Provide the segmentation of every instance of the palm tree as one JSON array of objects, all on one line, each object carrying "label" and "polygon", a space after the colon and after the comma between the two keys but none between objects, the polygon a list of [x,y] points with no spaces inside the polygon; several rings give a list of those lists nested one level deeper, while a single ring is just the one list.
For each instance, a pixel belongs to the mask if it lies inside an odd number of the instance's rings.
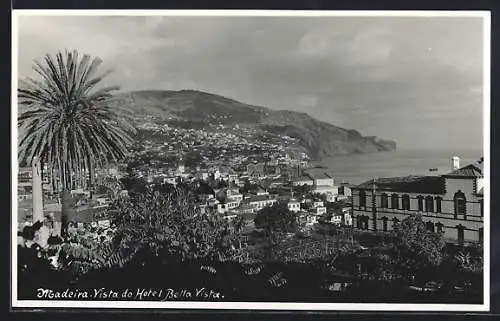
[{"label": "palm tree", "polygon": [[57,191],[62,193],[62,234],[65,234],[68,221],[69,191],[76,186],[85,184],[87,172],[89,176],[88,187],[92,182],[92,174],[95,169],[120,160],[125,156],[129,145],[133,142],[132,135],[136,131],[125,116],[112,102],[112,92],[120,88],[115,86],[98,89],[97,86],[109,72],[101,74],[96,73],[103,60],[86,55],[80,56],[77,51],[57,52],[55,57],[48,54],[44,57],[43,63],[35,60],[33,67],[39,79],[30,78],[21,81],[18,92],[19,104],[24,110],[18,118],[18,125],[21,135],[19,143],[19,159],[31,164],[36,157],[47,167],[51,185]]}]

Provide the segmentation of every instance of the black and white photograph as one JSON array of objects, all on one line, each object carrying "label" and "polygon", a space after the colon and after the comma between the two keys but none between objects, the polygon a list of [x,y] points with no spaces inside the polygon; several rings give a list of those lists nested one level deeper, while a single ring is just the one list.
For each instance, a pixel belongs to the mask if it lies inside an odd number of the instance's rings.
[{"label": "black and white photograph", "polygon": [[489,311],[490,189],[490,13],[485,11],[238,11],[195,10],[143,11],[14,10],[12,14],[12,151],[12,307],[201,309],[332,310]]}]

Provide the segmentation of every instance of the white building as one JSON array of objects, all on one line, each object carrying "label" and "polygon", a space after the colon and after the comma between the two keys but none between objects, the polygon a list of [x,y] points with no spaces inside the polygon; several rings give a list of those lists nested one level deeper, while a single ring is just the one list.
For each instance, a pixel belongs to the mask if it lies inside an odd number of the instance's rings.
[{"label": "white building", "polygon": [[277,202],[276,198],[269,195],[258,195],[260,196],[255,196],[248,198],[250,199],[245,200],[245,204],[246,203],[256,211],[258,211],[262,209],[267,206],[271,206]]},{"label": "white building", "polygon": [[294,199],[292,199],[288,202],[287,207],[288,205],[288,210],[295,213],[299,212],[301,209],[300,204],[301,203]]}]

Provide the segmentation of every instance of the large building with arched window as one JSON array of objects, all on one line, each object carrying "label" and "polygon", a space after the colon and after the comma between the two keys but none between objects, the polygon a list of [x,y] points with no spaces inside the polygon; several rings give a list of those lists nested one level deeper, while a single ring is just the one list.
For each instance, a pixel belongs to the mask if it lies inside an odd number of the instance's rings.
[{"label": "large building with arched window", "polygon": [[483,238],[483,176],[481,164],[475,163],[454,170],[447,174],[439,176],[414,176],[382,178],[371,180],[352,188],[353,204],[353,225],[359,229],[381,232],[390,232],[395,222],[399,222],[414,213],[420,213],[426,225],[429,230],[444,232],[444,237],[450,242],[481,242]]}]

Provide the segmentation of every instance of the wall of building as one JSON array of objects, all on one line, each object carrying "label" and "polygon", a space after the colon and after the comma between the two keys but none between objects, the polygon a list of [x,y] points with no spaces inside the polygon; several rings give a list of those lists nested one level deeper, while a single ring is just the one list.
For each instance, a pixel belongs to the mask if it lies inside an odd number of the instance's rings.
[{"label": "wall of building", "polygon": [[[383,217],[387,218],[387,231],[393,230],[393,219],[401,221],[412,214],[418,213],[422,215],[424,222],[432,222],[436,231],[438,223],[442,224],[445,238],[452,240],[458,240],[459,227],[463,227],[464,231],[464,241],[474,242],[481,240],[480,231],[483,227],[483,219],[480,207],[479,198],[472,195],[470,189],[467,190],[464,188],[473,186],[459,182],[459,184],[449,184],[447,193],[443,195],[437,194],[396,193],[399,197],[399,208],[395,209],[391,208],[391,196],[393,192],[384,192],[378,191],[372,197],[372,191],[366,189],[366,207],[360,207],[360,189],[352,189],[353,199],[353,209],[354,227],[358,226],[356,220],[366,218],[368,219],[367,229],[370,230],[384,231],[384,222]],[[453,197],[455,190],[461,189],[465,193],[467,200],[467,214],[465,218],[458,216],[455,219]],[[426,196],[432,196],[434,201],[434,212],[426,212],[425,199]],[[409,195],[410,199],[410,210],[405,210],[401,209],[402,203],[402,195]],[[388,208],[381,208],[381,196],[383,192],[388,195]],[[436,212],[436,205],[435,200],[438,196],[442,198],[441,207],[441,213]],[[418,196],[424,196],[423,205],[423,211],[418,211]],[[374,226],[373,209],[372,202],[375,198],[376,210],[376,221]]]},{"label": "wall of building", "polygon": [[[454,213],[454,196],[456,192],[461,191],[464,193],[467,201],[466,206],[466,213],[467,219],[476,219],[481,218],[481,212],[480,199],[483,197],[478,197],[475,193],[478,191],[475,188],[475,180],[471,179],[451,179],[447,178],[445,181],[446,185],[446,193],[444,198],[443,207],[443,212],[448,213]],[[458,218],[465,218],[462,216]]]},{"label": "wall of building", "polygon": [[326,178],[324,179],[316,179],[315,182],[316,185],[324,185],[333,186],[334,184],[334,179],[332,178]]}]

